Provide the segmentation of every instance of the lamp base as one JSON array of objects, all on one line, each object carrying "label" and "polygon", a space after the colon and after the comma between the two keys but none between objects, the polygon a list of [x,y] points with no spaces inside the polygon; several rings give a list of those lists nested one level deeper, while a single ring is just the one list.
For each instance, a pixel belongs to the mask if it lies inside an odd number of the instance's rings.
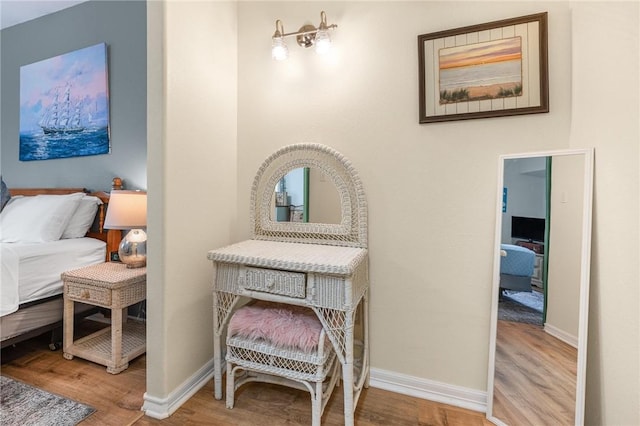
[{"label": "lamp base", "polygon": [[123,262],[121,263],[125,263],[126,267],[129,268],[136,268],[145,267],[146,265],[146,259],[143,261],[133,263],[129,263]]},{"label": "lamp base", "polygon": [[121,241],[118,252],[121,262],[127,265],[127,268],[137,268],[146,266],[146,246],[147,234],[141,229],[132,229]]}]

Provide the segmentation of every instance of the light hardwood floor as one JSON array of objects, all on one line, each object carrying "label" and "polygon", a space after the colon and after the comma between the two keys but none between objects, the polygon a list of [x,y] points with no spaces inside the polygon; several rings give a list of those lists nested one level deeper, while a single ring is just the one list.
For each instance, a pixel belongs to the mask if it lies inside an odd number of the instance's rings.
[{"label": "light hardwood floor", "polygon": [[[309,425],[311,420],[310,398],[308,393],[284,387],[258,383],[247,384],[238,391],[234,410],[226,409],[224,401],[213,399],[213,383],[209,383],[167,419],[159,420],[144,416],[141,410],[145,388],[146,359],[144,355],[131,362],[128,369],[117,375],[107,374],[105,367],[77,358],[70,361],[63,358],[61,351],[52,352],[47,348],[48,338],[44,336],[2,351],[2,374],[17,379],[46,390],[93,406],[97,411],[80,424],[84,426],[95,425],[137,425],[247,425]],[[468,410],[384,391],[379,389],[369,388],[362,393],[356,414],[356,425],[437,425],[484,426],[490,425],[483,413]],[[343,395],[340,387],[335,390],[322,418],[324,425],[342,425]]]},{"label": "light hardwood floor", "polygon": [[545,332],[541,326],[498,320],[496,358],[496,369],[493,412],[495,417],[510,425],[574,425],[575,411],[577,355],[576,349]]}]

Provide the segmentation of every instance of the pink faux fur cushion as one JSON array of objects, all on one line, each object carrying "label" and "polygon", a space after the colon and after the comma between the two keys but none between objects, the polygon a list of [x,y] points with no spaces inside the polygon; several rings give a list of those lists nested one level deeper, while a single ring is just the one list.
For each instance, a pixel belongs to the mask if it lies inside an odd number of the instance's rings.
[{"label": "pink faux fur cushion", "polygon": [[231,318],[228,328],[229,336],[239,335],[254,340],[262,339],[270,342],[275,345],[301,349],[306,352],[311,352],[317,347],[322,327],[320,322],[313,311],[307,308],[269,302],[260,302],[242,307]]}]

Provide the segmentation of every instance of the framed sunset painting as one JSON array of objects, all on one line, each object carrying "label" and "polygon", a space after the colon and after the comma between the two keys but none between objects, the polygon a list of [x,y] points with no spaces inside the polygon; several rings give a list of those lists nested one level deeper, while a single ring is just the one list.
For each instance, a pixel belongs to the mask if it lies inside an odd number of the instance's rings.
[{"label": "framed sunset painting", "polygon": [[548,112],[547,12],[433,33],[418,36],[419,70],[419,122],[424,123]]},{"label": "framed sunset painting", "polygon": [[95,155],[110,153],[108,80],[107,71],[107,47],[104,42],[20,67],[20,94],[19,161],[43,160]]}]

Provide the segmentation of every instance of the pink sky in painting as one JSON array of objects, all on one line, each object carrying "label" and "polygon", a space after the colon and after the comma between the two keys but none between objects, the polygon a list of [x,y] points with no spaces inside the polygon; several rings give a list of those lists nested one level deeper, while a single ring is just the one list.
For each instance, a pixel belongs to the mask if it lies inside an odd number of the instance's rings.
[{"label": "pink sky in painting", "polygon": [[74,103],[82,100],[84,105],[91,105],[94,110],[106,114],[108,110],[106,52],[106,45],[99,44],[26,65],[22,66],[20,70],[20,131],[34,128],[46,109],[52,103],[57,88],[61,97],[68,83],[71,88],[71,98]]},{"label": "pink sky in painting", "polygon": [[97,69],[91,64],[81,63],[77,61],[70,63],[61,59],[60,56],[47,61],[42,61],[31,65],[32,67],[25,72],[21,72],[21,80],[24,78],[28,80],[21,94],[21,104],[35,104],[40,101],[46,106],[51,102],[51,97],[55,92],[56,87],[63,89],[68,81],[71,85],[73,92],[94,98],[105,92],[106,74],[103,69]]},{"label": "pink sky in painting", "polygon": [[511,38],[455,47],[441,49],[439,53],[439,63],[440,69],[447,69],[459,67],[492,63],[511,60],[521,59],[522,53],[520,36]]}]

